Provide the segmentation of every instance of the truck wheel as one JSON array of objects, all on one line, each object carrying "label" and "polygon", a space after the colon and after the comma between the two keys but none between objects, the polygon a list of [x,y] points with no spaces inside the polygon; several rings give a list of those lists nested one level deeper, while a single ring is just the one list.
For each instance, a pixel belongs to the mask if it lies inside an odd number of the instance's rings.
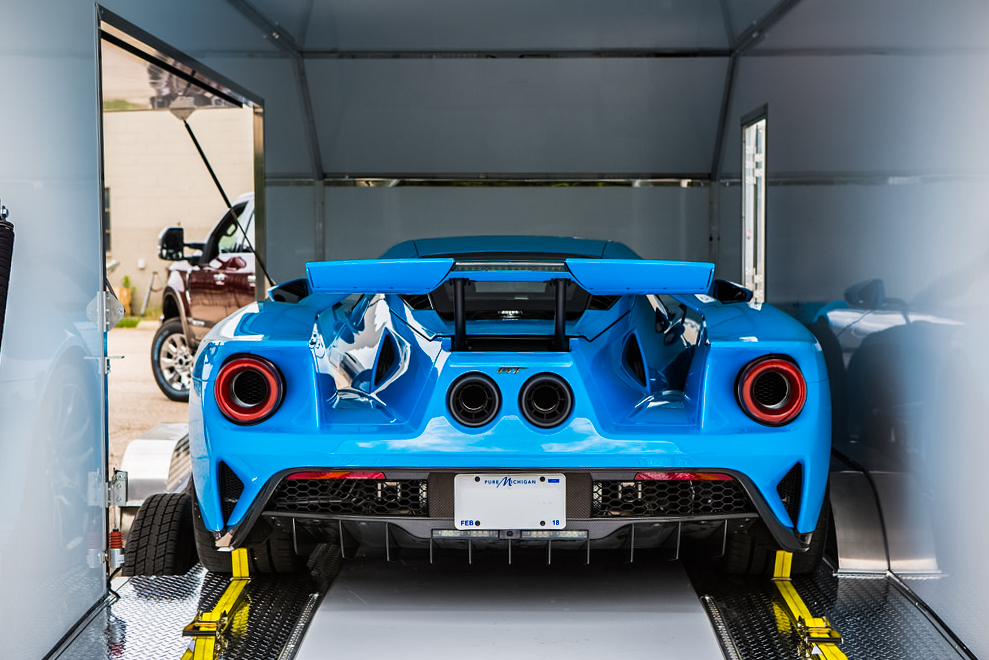
[{"label": "truck wheel", "polygon": [[[776,552],[779,548],[764,524],[759,521],[746,530],[734,533],[729,536],[725,554],[720,563],[720,567],[723,572],[736,575],[772,575],[774,571]],[[817,525],[809,549],[804,553],[794,553],[791,565],[791,575],[803,575],[813,573],[818,567],[823,557],[830,526],[831,510],[829,497],[826,493]]]},{"label": "truck wheel", "polygon": [[[259,519],[244,545],[248,550],[251,570],[260,573],[293,573],[306,568],[306,558],[296,554],[291,536]],[[215,546],[213,536],[203,522],[196,497],[192,494],[193,504],[193,525],[196,548],[201,562],[208,571],[216,573],[232,573],[231,553],[218,551]]]},{"label": "truck wheel", "polygon": [[130,530],[126,547],[123,576],[183,575],[195,564],[191,504],[189,495],[182,493],[154,494],[146,499],[136,515]]},{"label": "truck wheel", "polygon": [[194,353],[187,342],[180,318],[172,318],[164,322],[156,333],[152,343],[151,358],[152,370],[157,384],[163,393],[171,400],[187,402],[192,381],[192,372]]}]

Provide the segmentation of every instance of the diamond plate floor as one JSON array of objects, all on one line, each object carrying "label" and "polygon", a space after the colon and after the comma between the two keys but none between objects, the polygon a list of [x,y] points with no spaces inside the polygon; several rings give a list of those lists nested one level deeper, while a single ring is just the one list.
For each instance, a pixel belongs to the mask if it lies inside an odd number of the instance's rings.
[{"label": "diamond plate floor", "polygon": [[[724,577],[704,562],[668,563],[637,555],[634,565],[616,559],[604,566],[560,565],[465,566],[457,560],[432,566],[421,561],[348,560],[338,579],[339,554],[325,547],[311,561],[312,573],[295,576],[256,576],[247,588],[246,633],[234,636],[220,660],[278,660],[286,650],[298,651],[298,657],[322,657],[329,632],[335,649],[352,642],[355,653],[380,634],[401,639],[408,657],[410,636],[419,641],[425,657],[443,657],[445,650],[471,648],[473,657],[502,657],[508,642],[520,657],[583,657],[589,640],[598,653],[634,643],[637,629],[645,635],[642,657],[662,657],[659,648],[676,649],[669,634],[657,637],[657,626],[679,624],[675,637],[707,636],[707,649],[716,646],[710,622],[703,614],[704,626],[684,627],[688,615],[701,608],[697,596],[710,596],[740,660],[800,658],[775,586],[768,578]],[[131,578],[119,588],[120,599],[98,613],[57,660],[179,660],[189,643],[180,633],[200,609],[211,609],[227,585],[227,578],[209,574],[199,565],[184,576]],[[834,577],[825,564],[815,575],[794,578],[793,584],[813,614],[827,617],[846,640],[840,647],[850,660],[877,660],[908,657],[929,660],[968,660],[904,593],[886,578]],[[313,628],[300,643],[301,625],[313,620]],[[600,628],[600,648],[591,640]],[[699,657],[674,653],[673,657]]]},{"label": "diamond plate floor", "polygon": [[[183,576],[134,577],[127,580],[118,591],[120,598],[97,615],[57,660],[179,660],[190,642],[181,634],[184,627],[193,620],[198,610],[210,610],[219,599],[230,578],[209,573],[199,564]],[[315,597],[324,592],[339,566],[339,559],[334,550],[324,549],[310,562],[312,573],[289,576],[255,575],[245,591],[247,605],[234,628],[250,631],[250,635],[234,632],[221,660],[277,660],[292,639],[293,633]]]},{"label": "diamond plate floor", "polygon": [[[823,564],[815,575],[794,577],[793,584],[813,615],[827,617],[844,639],[840,648],[850,660],[876,660],[910,658],[923,658],[927,660],[962,660],[966,659],[914,603],[884,577],[835,577],[827,565]],[[789,626],[778,590],[769,578],[745,578],[722,576],[700,567],[692,567],[689,572],[699,595],[708,595],[714,600],[742,660],[783,660],[800,658],[795,638],[789,633]]]}]

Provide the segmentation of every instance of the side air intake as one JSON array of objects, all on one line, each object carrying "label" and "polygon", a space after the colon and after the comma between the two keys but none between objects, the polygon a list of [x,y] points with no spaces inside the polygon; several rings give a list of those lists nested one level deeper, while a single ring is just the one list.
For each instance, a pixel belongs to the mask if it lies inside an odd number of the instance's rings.
[{"label": "side air intake", "polygon": [[567,382],[557,375],[549,373],[542,373],[534,376],[527,381],[523,387],[520,394],[519,405],[523,415],[530,423],[541,428],[551,428],[562,424],[569,416],[573,407],[573,397],[572,392]]},{"label": "side air intake", "polygon": [[492,379],[480,373],[469,373],[460,377],[453,383],[448,392],[447,401],[448,409],[455,420],[465,426],[473,428],[483,426],[493,421],[501,407],[501,397],[498,387]]}]

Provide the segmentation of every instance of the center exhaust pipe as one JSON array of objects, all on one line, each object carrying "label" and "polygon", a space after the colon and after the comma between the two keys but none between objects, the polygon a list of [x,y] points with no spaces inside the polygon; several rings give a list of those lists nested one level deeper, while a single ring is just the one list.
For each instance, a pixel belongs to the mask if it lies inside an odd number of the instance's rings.
[{"label": "center exhaust pipe", "polygon": [[534,425],[541,428],[553,428],[563,423],[569,416],[573,407],[573,397],[571,389],[565,380],[555,374],[543,373],[534,376],[525,383],[520,393],[519,405],[525,419]]}]

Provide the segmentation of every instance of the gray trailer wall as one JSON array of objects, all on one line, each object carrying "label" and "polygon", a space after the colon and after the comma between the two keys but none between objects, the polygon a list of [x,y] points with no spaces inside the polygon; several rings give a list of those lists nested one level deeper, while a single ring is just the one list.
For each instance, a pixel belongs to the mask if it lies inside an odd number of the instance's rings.
[{"label": "gray trailer wall", "polygon": [[[359,189],[322,186],[323,174],[479,173],[641,175],[707,173],[713,156],[726,57],[599,60],[573,53],[559,60],[334,60],[333,48],[647,49],[668,46],[718,50],[731,45],[707,20],[727,4],[731,18],[721,28],[738,37],[774,0],[572,3],[509,2],[492,16],[466,11],[464,3],[442,0],[408,3],[362,0],[313,3],[304,36],[298,3],[254,1],[323,56],[307,58],[302,68],[225,0],[107,0],[106,7],[264,98],[270,262],[277,279],[300,275],[302,261],[319,256],[369,256],[410,235],[567,231],[624,240],[648,256],[703,258],[708,226],[707,189]],[[981,413],[986,406],[988,354],[981,337],[986,317],[979,288],[986,242],[984,199],[985,109],[983,50],[989,21],[981,2],[907,3],[890,0],[802,0],[761,46],[741,59],[726,136],[725,172],[738,172],[739,116],[767,102],[770,108],[769,299],[804,304],[840,299],[845,286],[866,277],[883,277],[890,295],[925,304],[924,311],[956,322],[956,335],[908,333],[907,347],[880,366],[880,383],[905,405],[883,413],[887,433],[840,440],[874,471],[899,471],[917,480],[922,503],[905,507],[918,529],[935,519],[942,579],[911,583],[980,655],[989,655],[981,623],[972,619],[989,580],[978,550],[986,545],[980,466],[988,460]],[[88,479],[102,480],[103,436],[98,365],[102,339],[88,308],[100,287],[97,75],[93,4],[83,0],[45,0],[5,6],[0,123],[0,195],[17,224],[12,290],[0,362],[0,649],[18,649],[20,657],[41,657],[103,593],[102,571],[89,568],[90,550],[102,547],[102,508],[90,505]],[[737,278],[737,186],[720,187],[720,273]],[[309,78],[315,130],[303,110],[302,72]],[[924,291],[947,292],[951,310],[924,303]],[[43,401],[60,411],[80,411],[78,420],[47,413]],[[47,392],[69,396],[89,392],[75,407]]]},{"label": "gray trailer wall", "polygon": [[[879,489],[894,481],[907,486],[883,503],[893,566],[980,658],[989,655],[989,639],[979,612],[989,581],[983,552],[989,541],[984,508],[984,466],[989,463],[984,415],[989,403],[989,349],[984,339],[989,310],[983,293],[989,261],[989,225],[986,213],[989,93],[984,82],[989,66],[985,37],[989,14],[984,3],[802,2],[739,66],[723,165],[728,179],[738,177],[741,116],[768,103],[768,165],[767,294],[770,302],[790,304],[810,322],[819,304],[843,300],[844,289],[865,279],[882,278],[891,301],[836,338],[847,351],[831,362],[836,412],[835,447],[870,470]],[[719,268],[724,276],[739,277],[738,186],[722,189]],[[933,572],[937,579],[910,579],[910,568]]]},{"label": "gray trailer wall", "polygon": [[[0,656],[41,659],[106,593],[106,572],[100,556],[106,545],[104,493],[105,440],[103,379],[99,369],[105,353],[98,297],[103,288],[99,130],[97,42],[94,3],[82,0],[44,0],[36,2],[5,2],[0,10],[4,33],[0,48],[0,199],[10,210],[16,236],[0,363]],[[183,2],[153,3],[125,1],[107,4],[134,21],[182,40],[182,45],[247,50],[267,47],[263,39],[225,2]]]}]

